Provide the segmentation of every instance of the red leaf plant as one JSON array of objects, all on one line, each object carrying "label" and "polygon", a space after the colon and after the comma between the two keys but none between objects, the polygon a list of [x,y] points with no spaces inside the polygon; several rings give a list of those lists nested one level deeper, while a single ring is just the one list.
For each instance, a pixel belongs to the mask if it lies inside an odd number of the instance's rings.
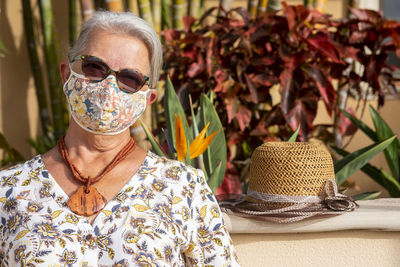
[{"label": "red leaf plant", "polygon": [[[385,94],[389,91],[395,93],[393,75],[394,67],[387,63],[388,53],[393,52],[400,56],[400,23],[384,19],[380,13],[368,10],[351,9],[352,15],[350,19],[334,20],[328,15],[300,6],[291,6],[283,3],[283,14],[271,11],[253,20],[242,7],[226,12],[221,8],[215,16],[216,7],[210,10],[200,19],[186,18],[184,30],[166,30],[162,33],[164,37],[165,70],[164,77],[169,75],[183,102],[188,102],[186,95],[190,94],[195,104],[200,94],[213,91],[216,95],[214,102],[224,127],[233,163],[242,162],[249,158],[254,148],[268,140],[285,140],[301,124],[300,140],[305,140],[321,133],[321,126],[313,125],[317,111],[318,101],[322,101],[329,115],[333,117],[336,124],[343,124],[344,118],[339,118],[339,108],[346,108],[343,98],[337,95],[343,91],[356,94],[361,92],[361,84],[366,84],[378,97],[380,106],[384,104]],[[342,125],[324,125],[325,128],[339,128],[342,135],[354,133],[351,123],[347,122]],[[363,67],[361,71],[353,71],[355,62]],[[239,173],[247,166],[236,164]],[[281,100],[276,101],[276,90]],[[183,107],[189,107],[189,103],[183,103]]]}]

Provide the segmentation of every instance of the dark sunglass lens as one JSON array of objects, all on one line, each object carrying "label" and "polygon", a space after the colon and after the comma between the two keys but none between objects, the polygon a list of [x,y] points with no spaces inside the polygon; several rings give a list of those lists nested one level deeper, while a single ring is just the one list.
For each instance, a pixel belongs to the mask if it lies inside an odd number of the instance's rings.
[{"label": "dark sunglass lens", "polygon": [[129,70],[123,70],[118,73],[118,80],[121,87],[126,91],[133,93],[141,89],[142,86],[144,85],[145,81],[144,77],[140,74],[136,72]]},{"label": "dark sunglass lens", "polygon": [[99,59],[92,57],[88,57],[82,60],[82,71],[85,76],[89,79],[93,81],[99,81],[104,79],[107,75],[109,71],[109,69],[107,65]]}]

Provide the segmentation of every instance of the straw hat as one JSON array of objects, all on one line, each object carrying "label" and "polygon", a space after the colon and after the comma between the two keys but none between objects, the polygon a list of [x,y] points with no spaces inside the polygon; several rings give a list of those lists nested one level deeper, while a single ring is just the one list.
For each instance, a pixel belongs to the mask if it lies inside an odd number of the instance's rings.
[{"label": "straw hat", "polygon": [[283,223],[294,222],[318,215],[332,215],[354,210],[358,206],[353,199],[339,193],[336,184],[332,157],[322,144],[302,142],[268,142],[258,147],[253,153],[250,164],[249,185],[247,194],[228,198],[223,196],[218,198],[222,209],[228,213],[270,221]]}]

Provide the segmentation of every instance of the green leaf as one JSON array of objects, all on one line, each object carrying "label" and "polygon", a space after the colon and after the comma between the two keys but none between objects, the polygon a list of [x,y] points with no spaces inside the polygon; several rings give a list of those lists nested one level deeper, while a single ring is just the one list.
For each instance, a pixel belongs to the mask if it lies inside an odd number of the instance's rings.
[{"label": "green leaf", "polygon": [[377,134],[367,125],[361,121],[356,118],[352,115],[344,110],[341,110],[341,113],[348,118],[351,122],[357,126],[357,128],[364,132],[372,141],[377,142],[379,141],[378,138]]},{"label": "green leaf", "polygon": [[379,169],[372,165],[368,164],[365,169],[362,169],[364,173],[372,177],[372,175],[376,176],[380,175],[381,182],[378,181],[378,179],[374,179],[374,180],[385,188],[389,193],[391,197],[400,197],[400,183],[392,176],[388,173],[382,169]]},{"label": "green leaf", "polygon": [[295,132],[291,135],[287,141],[290,142],[295,142],[297,138],[300,128],[300,124],[299,124]]},{"label": "green leaf", "polygon": [[193,122],[192,124],[193,136],[195,137],[199,134],[198,125],[198,118],[200,117],[195,115],[192,100],[191,95],[189,95],[190,111],[191,111],[192,121]]},{"label": "green leaf", "polygon": [[400,183],[392,176],[388,173],[382,169],[378,169],[378,168],[370,164],[366,164],[361,170],[367,175],[373,179],[376,182],[386,189],[389,193],[391,197],[400,197]]},{"label": "green leaf", "polygon": [[[164,105],[166,121],[169,139],[172,140],[175,149],[176,149],[175,128],[175,120],[174,115],[176,114],[177,116],[181,115],[184,129],[187,138],[190,144],[193,139],[193,135],[188,123],[185,113],[169,77],[168,77],[166,82],[164,100]],[[191,162],[185,162],[190,165]]]},{"label": "green leaf", "polygon": [[373,144],[369,146],[363,148],[345,157],[339,161],[335,165],[335,171],[336,181],[339,185],[348,179],[351,175],[362,167],[366,164],[376,155],[387,147],[388,147],[391,142],[397,138],[394,136],[378,143]]},{"label": "green leaf", "polygon": [[[198,124],[199,118],[199,114],[195,114],[194,111],[191,95],[189,95],[189,100],[191,113],[192,119],[192,127],[191,127],[193,134],[194,138],[198,136],[199,134],[199,129],[198,131],[199,122]],[[195,167],[200,169],[204,170],[204,159],[202,154],[195,159],[194,160],[195,163],[197,163]],[[205,172],[204,173],[207,180],[208,178],[207,173]],[[188,153],[189,157],[190,155],[190,150]],[[188,147],[190,147],[189,144]]]},{"label": "green leaf", "polygon": [[0,40],[0,55],[3,56],[4,54],[4,52],[8,52],[5,46],[4,47],[4,43]]},{"label": "green leaf", "polygon": [[[389,193],[391,197],[400,197],[400,183],[392,176],[382,169],[378,169],[378,168],[368,163],[360,169],[377,183],[386,189]],[[331,147],[339,154],[343,156],[346,156],[350,154],[350,153],[344,150],[334,146]]]},{"label": "green leaf", "polygon": [[38,142],[31,138],[28,139],[28,143],[29,143],[31,147],[33,147],[36,152],[39,153],[41,152],[37,152],[42,150],[42,149]]},{"label": "green leaf", "polygon": [[[227,146],[223,127],[218,115],[213,105],[209,99],[204,93],[200,97],[200,121],[199,123],[202,130],[209,121],[210,125],[207,131],[207,136],[215,132],[215,131],[219,131],[203,155],[204,159],[204,168],[207,175],[209,177],[208,182],[209,186],[211,184],[217,188],[222,182],[224,178],[226,167],[227,152],[226,148]],[[214,174],[217,167],[220,163],[221,165],[218,175],[215,174]],[[215,176],[211,177],[213,173]]]},{"label": "green leaf", "polygon": [[[399,150],[400,148],[398,139],[387,147],[384,152],[386,160],[393,176],[398,180],[400,180],[400,171]],[[370,110],[371,115],[376,131],[379,141],[383,140],[394,135],[393,131],[392,131],[388,125],[371,105]]]},{"label": "green leaf", "polygon": [[42,136],[40,135],[36,137],[36,140],[31,138],[28,139],[28,143],[35,149],[36,153],[40,154],[44,154],[56,145],[56,141],[46,136]]},{"label": "green leaf", "polygon": [[172,25],[172,21],[171,16],[172,15],[170,11],[170,1],[168,0],[162,0],[161,3],[161,10],[162,8],[161,16],[162,16],[161,20],[162,20],[163,29],[168,29]]},{"label": "green leaf", "polygon": [[210,188],[215,195],[216,190],[220,185],[222,182],[223,181],[219,181],[222,167],[222,162],[221,160],[214,170],[210,176],[207,182]]},{"label": "green leaf", "polygon": [[7,141],[3,134],[0,133],[0,148],[2,149],[9,150],[10,146]]},{"label": "green leaf", "polygon": [[381,193],[380,191],[374,191],[372,192],[367,192],[352,196],[353,199],[356,200],[369,200],[377,198]]},{"label": "green leaf", "polygon": [[15,164],[24,160],[23,156],[14,148],[9,144],[3,134],[0,133],[0,149],[3,149],[5,153],[4,152],[3,158],[1,161],[1,165],[3,166],[9,164]]},{"label": "green leaf", "polygon": [[153,148],[155,153],[160,156],[164,156],[165,158],[165,155],[162,150],[158,143],[155,141],[154,137],[143,121],[139,118],[139,121],[145,133],[151,144]]}]

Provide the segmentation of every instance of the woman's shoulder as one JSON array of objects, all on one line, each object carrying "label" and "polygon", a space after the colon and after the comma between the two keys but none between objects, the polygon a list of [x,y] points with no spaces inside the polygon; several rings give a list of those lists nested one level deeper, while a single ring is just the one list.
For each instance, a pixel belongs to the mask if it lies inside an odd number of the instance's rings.
[{"label": "woman's shoulder", "polygon": [[158,170],[166,179],[171,180],[180,180],[183,178],[188,181],[194,180],[198,180],[204,176],[203,171],[194,167],[179,161],[171,159],[165,158],[167,157],[157,155],[150,151],[149,151],[147,156],[143,164],[143,167],[158,169]]},{"label": "woman's shoulder", "polygon": [[20,170],[29,169],[34,167],[42,163],[41,155],[36,155],[32,159],[26,160],[28,161],[18,163],[12,166],[6,168],[0,169],[0,174],[16,171],[14,170]]},{"label": "woman's shoulder", "polygon": [[27,178],[35,171],[39,172],[42,165],[41,156],[39,155],[25,162],[17,164],[11,167],[4,169],[0,171],[0,191],[12,187],[17,187],[22,183],[26,180],[23,178]]}]

